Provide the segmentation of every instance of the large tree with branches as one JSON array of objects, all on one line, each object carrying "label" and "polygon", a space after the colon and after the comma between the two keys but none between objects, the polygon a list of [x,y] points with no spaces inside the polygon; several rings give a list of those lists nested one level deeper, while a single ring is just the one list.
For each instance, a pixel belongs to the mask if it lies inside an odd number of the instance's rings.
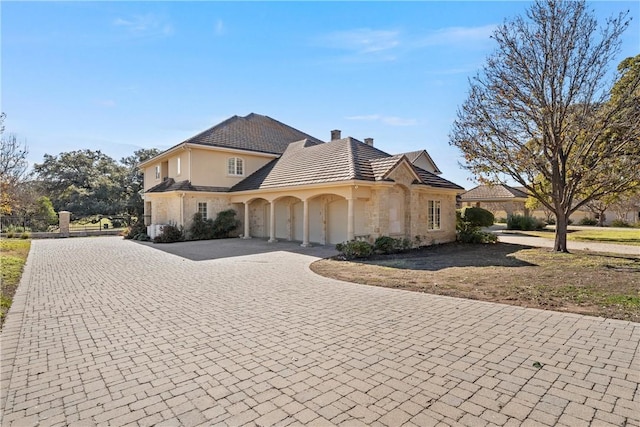
[{"label": "large tree with branches", "polygon": [[638,110],[640,77],[631,58],[622,63],[615,86],[608,79],[609,65],[619,52],[620,36],[629,25],[628,12],[609,19],[601,28],[584,1],[566,1],[540,0],[531,5],[524,17],[518,17],[499,26],[493,34],[498,49],[487,60],[482,70],[471,80],[468,98],[460,108],[450,136],[450,143],[463,151],[467,168],[483,180],[494,182],[517,181],[556,216],[556,232],[554,250],[567,252],[566,235],[569,216],[583,205],[606,194],[622,192],[640,184],[640,114]]},{"label": "large tree with branches", "polygon": [[11,214],[15,210],[17,199],[18,186],[24,181],[26,176],[28,165],[27,159],[28,151],[26,144],[19,142],[15,134],[4,135],[4,122],[6,115],[0,112],[0,214],[5,215]]}]

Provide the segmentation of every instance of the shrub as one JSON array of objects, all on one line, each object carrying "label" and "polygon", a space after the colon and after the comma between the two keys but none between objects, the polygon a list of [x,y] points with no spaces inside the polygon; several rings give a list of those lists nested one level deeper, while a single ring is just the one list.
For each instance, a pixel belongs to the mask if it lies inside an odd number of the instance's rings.
[{"label": "shrub", "polygon": [[465,222],[469,223],[474,226],[481,227],[488,227],[493,225],[495,219],[493,213],[485,209],[477,207],[466,207],[459,210],[461,220]]},{"label": "shrub", "polygon": [[178,226],[173,223],[171,223],[162,227],[162,232],[154,238],[154,243],[170,243],[177,242],[185,240],[184,231],[182,226]]},{"label": "shrub", "polygon": [[228,209],[218,213],[216,219],[213,221],[214,233],[215,238],[225,238],[230,236],[230,234],[238,228],[241,222],[236,218],[236,211],[232,209]]},{"label": "shrub", "polygon": [[188,231],[189,233],[189,238],[192,240],[204,240],[213,239],[215,235],[214,228],[214,221],[211,219],[204,219],[200,213],[196,212],[193,216],[191,225]]},{"label": "shrub", "polygon": [[630,226],[632,225],[625,221],[620,219],[617,219],[611,222],[611,224],[612,227],[625,227],[623,228],[632,227]]},{"label": "shrub", "polygon": [[135,239],[135,237],[141,234],[146,234],[147,229],[142,219],[139,219],[138,221],[131,226],[126,229],[124,233],[124,238],[127,239]]},{"label": "shrub", "polygon": [[528,216],[514,214],[509,217],[507,221],[507,230],[521,230],[526,231],[535,230],[539,230],[544,229],[545,225],[544,221]]},{"label": "shrub", "polygon": [[147,234],[143,232],[144,233],[140,233],[134,236],[133,239],[139,241],[150,241],[151,239]]},{"label": "shrub", "polygon": [[344,259],[367,258],[371,256],[374,251],[374,247],[369,243],[365,241],[357,241],[353,240],[355,241],[350,241],[336,244],[336,249]]},{"label": "shrub", "polygon": [[598,224],[598,220],[596,219],[591,218],[587,217],[584,217],[578,221],[578,225],[585,226],[594,226]]},{"label": "shrub", "polygon": [[389,236],[380,236],[375,240],[374,245],[374,251],[378,253],[384,254],[388,254],[402,252],[411,249],[412,245],[411,239],[403,238],[393,238]]},{"label": "shrub", "polygon": [[485,244],[490,243],[497,243],[498,239],[497,235],[489,232],[485,232],[480,230],[476,227],[475,229],[471,229],[458,232],[457,236],[457,240],[463,243]]},{"label": "shrub", "polygon": [[499,223],[504,224],[507,222],[507,218],[503,217],[500,217],[495,219],[495,223]]},{"label": "shrub", "polygon": [[229,237],[231,233],[237,229],[240,224],[240,221],[236,219],[236,211],[232,209],[228,209],[218,213],[215,219],[203,219],[200,213],[198,212],[194,214],[191,225],[188,231],[190,240],[205,240],[223,238]]},{"label": "shrub", "polygon": [[8,231],[6,237],[9,238],[13,238],[15,237],[15,233],[12,231]]},{"label": "shrub", "polygon": [[26,232],[23,232],[20,236],[21,239],[28,239],[30,238],[30,234]]}]

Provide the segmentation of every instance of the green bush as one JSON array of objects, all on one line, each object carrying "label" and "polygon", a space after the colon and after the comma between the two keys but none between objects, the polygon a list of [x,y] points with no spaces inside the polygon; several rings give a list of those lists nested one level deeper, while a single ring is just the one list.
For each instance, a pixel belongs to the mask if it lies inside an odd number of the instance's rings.
[{"label": "green bush", "polygon": [[236,211],[232,209],[228,209],[218,213],[216,218],[213,222],[214,230],[214,234],[215,238],[225,238],[230,236],[232,232],[236,230],[240,226],[240,221],[236,217]]},{"label": "green bush", "polygon": [[461,220],[465,222],[469,223],[474,226],[481,227],[488,227],[493,225],[495,217],[491,212],[485,209],[477,207],[465,207],[459,210]]},{"label": "green bush", "polygon": [[578,225],[585,226],[595,226],[598,224],[598,220],[596,219],[591,218],[587,217],[584,217],[578,221]]},{"label": "green bush", "polygon": [[147,229],[142,218],[137,221],[131,226],[126,229],[124,233],[124,238],[127,239],[135,239],[137,235],[143,234],[147,235],[146,234]]},{"label": "green bush", "polygon": [[215,220],[211,219],[203,219],[200,213],[195,213],[193,217],[191,225],[188,231],[189,239],[194,240],[205,240],[223,238],[229,237],[233,231],[237,229],[240,224],[240,221],[236,219],[236,211],[232,209],[228,209],[218,213]]},{"label": "green bush", "polygon": [[401,239],[399,238],[393,238],[389,236],[380,236],[375,240],[374,245],[374,251],[378,253],[385,254],[389,254],[401,252],[411,249],[412,245],[411,241],[406,238]]},{"label": "green bush", "polygon": [[544,229],[545,225],[544,221],[528,216],[514,214],[509,217],[507,221],[507,230],[521,230],[525,231],[536,230],[540,230]]},{"label": "green bush", "polygon": [[622,227],[626,228],[631,227],[631,224],[623,220],[617,219],[611,222],[611,224],[612,227]]},{"label": "green bush", "polygon": [[143,232],[144,233],[140,233],[134,236],[133,239],[139,241],[150,241],[151,239],[147,234]]},{"label": "green bush", "polygon": [[158,235],[157,235],[153,241],[156,243],[170,243],[184,241],[185,239],[185,235],[184,230],[182,226],[178,226],[173,223],[171,223],[162,227],[162,232]]},{"label": "green bush", "polygon": [[30,234],[26,232],[23,232],[20,236],[21,239],[28,239],[30,238]]},{"label": "green bush", "polygon": [[369,243],[365,241],[357,241],[353,240],[355,241],[350,241],[336,244],[336,249],[344,259],[367,258],[371,256],[374,251],[374,247]]},{"label": "green bush", "polygon": [[489,232],[485,232],[480,230],[476,227],[475,229],[470,229],[458,232],[457,236],[457,240],[463,243],[485,244],[490,243],[497,243],[498,239],[497,235]]},{"label": "green bush", "polygon": [[215,235],[214,226],[214,221],[211,219],[204,219],[200,213],[196,212],[193,216],[191,225],[188,231],[189,239],[194,240],[206,240],[213,239]]}]

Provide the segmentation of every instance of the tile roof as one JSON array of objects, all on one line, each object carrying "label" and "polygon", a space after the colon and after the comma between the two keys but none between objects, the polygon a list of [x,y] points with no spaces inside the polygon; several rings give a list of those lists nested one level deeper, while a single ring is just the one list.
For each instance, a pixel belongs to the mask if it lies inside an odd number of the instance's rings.
[{"label": "tile roof", "polygon": [[226,187],[202,186],[197,186],[193,185],[187,180],[176,182],[173,178],[169,178],[146,191],[150,193],[158,193],[174,191],[189,191],[212,192],[228,192],[230,188]]},{"label": "tile roof", "polygon": [[[387,172],[404,159],[405,155],[391,155],[355,139],[349,137],[317,145],[311,144],[307,141],[301,141],[291,144],[279,159],[274,159],[262,168],[231,188],[231,192],[300,185],[355,180],[376,181],[383,180]],[[424,184],[436,187],[458,189],[463,190],[463,188],[432,173],[412,166]]]},{"label": "tile roof", "polygon": [[508,199],[521,198],[526,198],[528,197],[527,193],[515,188],[502,184],[496,185],[480,185],[466,192],[461,195],[461,201],[484,200]]},{"label": "tile roof", "polygon": [[322,144],[322,141],[267,116],[252,113],[244,117],[234,116],[204,131],[197,135],[182,142],[185,143],[238,149],[268,153],[281,154],[286,150],[289,143],[305,139],[309,140],[311,144]]},{"label": "tile roof", "polygon": [[441,188],[447,188],[460,190],[464,190],[464,188],[431,172],[422,169],[414,166],[423,183],[429,186]]}]

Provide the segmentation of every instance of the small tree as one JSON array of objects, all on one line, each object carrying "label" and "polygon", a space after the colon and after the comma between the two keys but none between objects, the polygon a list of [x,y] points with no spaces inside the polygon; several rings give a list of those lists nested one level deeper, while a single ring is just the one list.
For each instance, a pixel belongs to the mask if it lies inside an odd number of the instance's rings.
[{"label": "small tree", "polygon": [[54,225],[58,223],[58,217],[49,198],[45,196],[40,196],[35,203],[35,208],[33,212],[32,229],[34,231],[47,231],[50,225]]}]

